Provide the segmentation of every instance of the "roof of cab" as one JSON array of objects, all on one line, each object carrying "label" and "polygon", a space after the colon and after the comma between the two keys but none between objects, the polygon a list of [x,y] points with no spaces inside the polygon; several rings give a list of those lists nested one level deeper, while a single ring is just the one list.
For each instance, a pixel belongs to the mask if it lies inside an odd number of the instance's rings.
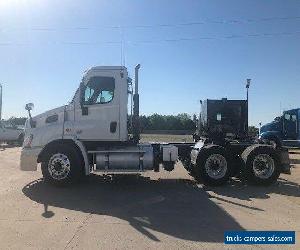
[{"label": "roof of cab", "polygon": [[90,70],[126,70],[128,69],[124,66],[95,66],[89,69]]}]

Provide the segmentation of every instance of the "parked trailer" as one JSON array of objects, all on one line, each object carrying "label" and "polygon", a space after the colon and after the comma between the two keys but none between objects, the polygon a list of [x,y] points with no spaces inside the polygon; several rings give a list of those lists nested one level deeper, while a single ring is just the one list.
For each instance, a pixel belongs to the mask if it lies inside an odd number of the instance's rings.
[{"label": "parked trailer", "polygon": [[[176,162],[180,159],[183,164],[197,180],[202,180],[209,185],[222,185],[231,177],[241,171],[249,181],[253,181],[260,184],[268,184],[276,180],[281,172],[288,172],[289,168],[288,157],[288,152],[282,149],[275,149],[268,145],[256,143],[244,143],[229,141],[215,141],[208,138],[202,139],[196,143],[140,143],[139,112],[138,72],[141,65],[137,65],[135,69],[135,77],[134,92],[132,82],[125,67],[111,66],[93,67],[85,73],[71,103],[36,116],[31,118],[32,103],[25,106],[30,115],[25,127],[25,139],[21,155],[21,170],[28,171],[37,170],[37,164],[41,162],[41,168],[45,181],[60,185],[76,182],[82,175],[88,175],[93,172],[99,172],[107,174],[124,173],[139,173],[151,170],[158,171],[162,168],[168,171],[172,171]],[[127,114],[127,101],[130,94],[133,94],[133,103],[132,136],[128,134]]]},{"label": "parked trailer", "polygon": [[3,142],[7,143],[8,144],[15,144],[21,146],[22,146],[24,137],[24,133],[23,129],[16,126],[8,122],[1,122],[0,120],[0,143]]}]

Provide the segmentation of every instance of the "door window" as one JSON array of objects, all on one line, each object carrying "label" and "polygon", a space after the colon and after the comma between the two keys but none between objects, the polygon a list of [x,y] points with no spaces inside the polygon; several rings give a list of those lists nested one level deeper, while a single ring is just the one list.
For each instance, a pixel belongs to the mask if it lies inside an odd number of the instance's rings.
[{"label": "door window", "polygon": [[90,78],[85,88],[83,98],[83,104],[88,105],[99,104],[103,104],[108,103],[112,101],[114,97],[115,85],[115,79],[111,77],[94,77]]}]

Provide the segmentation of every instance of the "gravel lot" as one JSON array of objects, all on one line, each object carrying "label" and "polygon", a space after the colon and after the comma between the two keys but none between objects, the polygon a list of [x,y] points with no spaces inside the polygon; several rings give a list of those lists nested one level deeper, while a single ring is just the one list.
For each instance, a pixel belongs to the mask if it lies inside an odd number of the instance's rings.
[{"label": "gravel lot", "polygon": [[[41,179],[41,172],[20,172],[19,167],[20,148],[8,148],[0,152],[0,249],[219,249],[223,248],[230,249],[300,249],[300,154],[291,154],[293,166],[292,175],[282,175],[277,183],[269,187],[246,186],[238,181],[233,181],[225,187],[209,188],[196,184],[179,163],[173,172],[148,173],[140,177],[132,176],[120,176],[112,179],[103,177],[99,175],[93,175],[80,184],[66,188],[57,188],[44,184]],[[223,245],[224,238],[223,233],[227,230],[296,230],[296,245],[285,246],[259,245],[245,246]]]}]

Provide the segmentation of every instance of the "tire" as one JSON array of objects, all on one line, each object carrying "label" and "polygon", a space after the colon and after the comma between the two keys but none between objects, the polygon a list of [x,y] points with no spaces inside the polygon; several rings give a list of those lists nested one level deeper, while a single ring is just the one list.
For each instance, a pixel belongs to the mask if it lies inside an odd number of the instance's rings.
[{"label": "tire", "polygon": [[275,182],[278,178],[280,174],[280,169],[279,160],[276,151],[272,146],[262,145],[254,145],[245,149],[241,156],[243,160],[244,164],[243,171],[242,170],[243,176],[247,182],[254,184],[261,185],[269,185]]},{"label": "tire", "polygon": [[214,145],[209,145],[204,147],[201,151],[198,156],[197,163],[193,170],[196,176],[197,180],[203,181],[204,184],[214,186],[219,186],[224,184],[228,182],[230,175],[230,169],[227,155],[224,148],[220,146]]},{"label": "tire", "polygon": [[83,161],[81,156],[73,146],[69,145],[59,145],[54,148],[50,150],[44,158],[41,164],[41,168],[43,176],[45,181],[52,184],[62,186],[74,183],[78,181],[83,175]]}]

